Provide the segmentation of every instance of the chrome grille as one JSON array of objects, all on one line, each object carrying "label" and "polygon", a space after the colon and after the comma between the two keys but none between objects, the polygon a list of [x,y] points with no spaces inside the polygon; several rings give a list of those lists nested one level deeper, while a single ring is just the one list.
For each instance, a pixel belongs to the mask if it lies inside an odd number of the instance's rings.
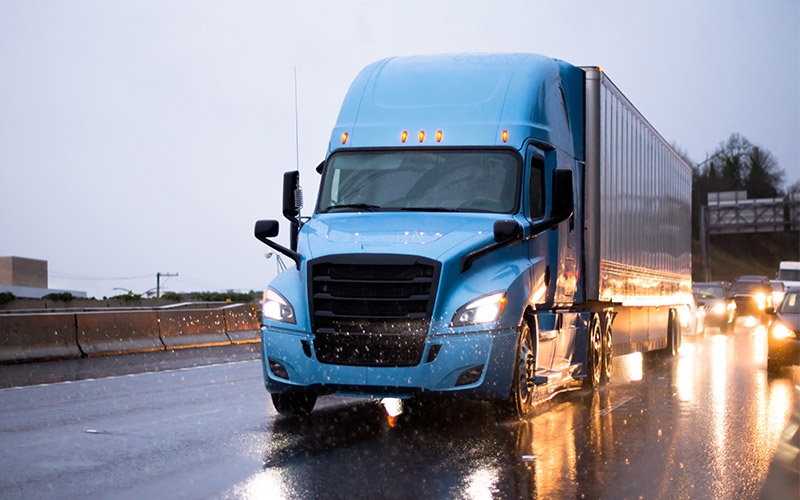
[{"label": "chrome grille", "polygon": [[411,366],[419,364],[431,318],[440,266],[437,261],[414,256],[354,254],[334,256],[313,260],[309,263],[310,277],[310,304],[315,352],[320,363],[362,366]]}]

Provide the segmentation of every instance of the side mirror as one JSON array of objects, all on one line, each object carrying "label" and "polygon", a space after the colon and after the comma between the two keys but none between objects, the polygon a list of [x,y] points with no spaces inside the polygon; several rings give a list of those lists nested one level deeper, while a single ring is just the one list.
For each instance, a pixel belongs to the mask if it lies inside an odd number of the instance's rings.
[{"label": "side mirror", "polygon": [[493,229],[494,240],[498,243],[504,243],[519,239],[522,237],[522,227],[516,220],[500,220],[494,222]]},{"label": "side mirror", "polygon": [[770,306],[765,308],[765,313],[769,315],[776,315],[776,311],[775,307]]},{"label": "side mirror", "polygon": [[300,215],[300,210],[303,205],[302,190],[299,184],[299,171],[291,171],[284,173],[283,184],[283,215],[291,221],[296,222]]},{"label": "side mirror", "polygon": [[285,255],[294,261],[298,270],[300,269],[301,256],[293,249],[287,248],[269,239],[276,237],[279,233],[279,223],[275,220],[259,220],[255,222],[254,235],[257,239],[271,248]]},{"label": "side mirror", "polygon": [[551,205],[550,216],[543,221],[533,224],[531,228],[533,236],[545,230],[554,228],[560,223],[568,219],[572,216],[574,209],[574,198],[572,180],[572,171],[565,169],[556,169],[553,173],[553,185],[551,191],[552,200]]},{"label": "side mirror", "polygon": [[274,220],[259,220],[255,222],[254,235],[258,240],[262,241],[267,238],[272,238],[278,236],[279,232],[279,225],[278,221]]}]

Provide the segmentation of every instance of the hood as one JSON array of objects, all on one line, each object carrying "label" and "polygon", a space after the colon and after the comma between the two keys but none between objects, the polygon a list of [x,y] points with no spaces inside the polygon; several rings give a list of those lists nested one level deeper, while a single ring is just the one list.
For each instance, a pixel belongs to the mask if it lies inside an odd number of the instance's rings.
[{"label": "hood", "polygon": [[441,261],[447,253],[462,254],[464,250],[493,241],[493,223],[505,217],[497,214],[394,212],[356,212],[352,213],[317,214],[303,226],[298,241],[298,249],[308,260],[334,254],[362,253],[418,255]]}]

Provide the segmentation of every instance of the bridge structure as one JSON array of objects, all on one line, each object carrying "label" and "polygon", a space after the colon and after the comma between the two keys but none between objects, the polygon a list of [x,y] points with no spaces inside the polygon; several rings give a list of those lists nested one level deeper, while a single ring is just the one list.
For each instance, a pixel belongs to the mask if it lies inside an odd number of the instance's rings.
[{"label": "bridge structure", "polygon": [[700,217],[699,226],[703,267],[703,276],[706,281],[712,279],[709,260],[709,235],[800,231],[800,193],[793,193],[782,198],[747,199],[746,191],[729,191],[723,192],[708,193],[707,204],[700,207]]}]

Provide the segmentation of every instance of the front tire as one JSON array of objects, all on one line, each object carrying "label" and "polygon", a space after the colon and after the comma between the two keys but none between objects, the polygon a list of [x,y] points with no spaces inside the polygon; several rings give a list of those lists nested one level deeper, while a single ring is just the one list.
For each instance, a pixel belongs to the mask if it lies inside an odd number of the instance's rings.
[{"label": "front tire", "polygon": [[309,393],[273,393],[271,396],[273,405],[278,413],[284,416],[295,418],[304,418],[309,416],[315,405],[318,395]]},{"label": "front tire", "polygon": [[500,401],[497,405],[497,413],[502,417],[526,418],[533,406],[535,391],[536,347],[528,321],[523,321],[518,338],[514,371],[510,397],[506,400]]}]

